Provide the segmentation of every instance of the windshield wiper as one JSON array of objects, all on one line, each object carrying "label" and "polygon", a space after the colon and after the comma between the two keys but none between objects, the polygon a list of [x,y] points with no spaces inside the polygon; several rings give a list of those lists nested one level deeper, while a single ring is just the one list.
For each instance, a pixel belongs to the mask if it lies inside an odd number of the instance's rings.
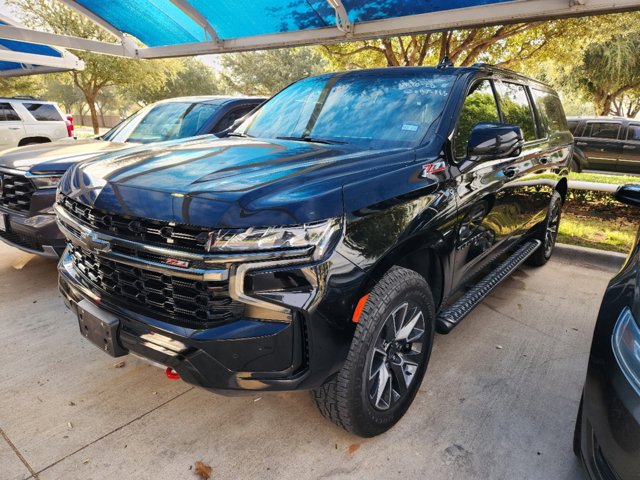
[{"label": "windshield wiper", "polygon": [[308,136],[297,137],[293,136],[278,136],[277,139],[286,140],[301,141],[310,143],[331,144],[336,145],[343,144],[347,144],[347,142],[334,140],[324,139],[317,138]]},{"label": "windshield wiper", "polygon": [[250,137],[252,136],[245,134],[247,133],[235,132],[229,132],[224,135],[226,136],[241,137],[245,138],[246,137]]}]

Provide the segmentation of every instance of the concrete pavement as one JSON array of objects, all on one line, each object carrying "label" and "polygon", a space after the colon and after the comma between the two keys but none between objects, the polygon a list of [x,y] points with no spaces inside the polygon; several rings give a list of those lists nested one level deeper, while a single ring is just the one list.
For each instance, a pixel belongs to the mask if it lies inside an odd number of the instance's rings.
[{"label": "concrete pavement", "polygon": [[281,479],[356,478],[379,479],[528,479],[581,480],[582,470],[571,451],[572,433],[595,319],[602,295],[621,258],[591,262],[585,253],[577,266],[575,257],[562,252],[542,269],[523,268],[507,280],[449,336],[437,336],[431,362],[419,395],[403,420],[387,434],[366,441],[350,435],[320,418],[305,392],[226,398],[165,378],[162,371],[128,355],[123,368],[114,368],[116,362],[80,337],[75,319],[64,307],[56,287],[55,263],[28,256],[0,243],[0,479],[196,479],[194,463],[200,460],[212,467],[211,479]]}]

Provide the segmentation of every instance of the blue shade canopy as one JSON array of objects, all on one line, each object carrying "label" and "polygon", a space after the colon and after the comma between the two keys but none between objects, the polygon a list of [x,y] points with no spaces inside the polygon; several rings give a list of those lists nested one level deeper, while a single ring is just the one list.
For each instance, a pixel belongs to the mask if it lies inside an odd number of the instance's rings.
[{"label": "blue shade canopy", "polygon": [[[59,35],[0,24],[0,38],[30,44],[50,45],[134,58],[157,58],[243,51],[341,42],[521,22],[539,21],[567,17],[640,10],[640,0],[333,0],[58,0],[103,27],[118,39],[115,43]],[[0,43],[0,47],[31,48],[16,44]],[[0,61],[13,61],[0,57]]]},{"label": "blue shade canopy", "polygon": [[[216,33],[219,39],[224,40],[269,34],[307,30],[335,26],[336,12],[327,0],[184,0],[180,2],[169,0],[75,0],[81,5],[121,31],[130,34],[149,46],[164,46],[209,41],[202,26],[180,7],[180,3],[204,18]],[[507,0],[342,0],[350,22],[363,22],[515,1]]]},{"label": "blue shade canopy", "polygon": [[[44,45],[22,41],[7,39],[0,39],[0,76],[18,76],[39,73],[49,73],[62,71],[81,66],[81,62],[74,56],[63,50]],[[12,25],[7,21],[0,18],[0,25]]]}]

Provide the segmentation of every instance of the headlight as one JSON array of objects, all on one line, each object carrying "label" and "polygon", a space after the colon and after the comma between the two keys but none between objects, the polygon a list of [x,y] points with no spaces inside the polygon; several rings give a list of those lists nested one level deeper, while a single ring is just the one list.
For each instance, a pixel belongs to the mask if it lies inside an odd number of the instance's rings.
[{"label": "headlight", "polygon": [[614,330],[612,341],[613,352],[616,359],[627,379],[640,396],[640,329],[629,309],[625,308],[620,315]]},{"label": "headlight", "polygon": [[55,188],[58,184],[62,176],[63,175],[33,175],[28,178],[33,182],[37,189]]},{"label": "headlight", "polygon": [[211,235],[207,247],[210,252],[233,253],[243,252],[241,253],[289,250],[312,250],[312,256],[316,259],[322,257],[330,247],[334,238],[341,232],[342,224],[342,218],[337,218],[317,223],[286,227],[250,228],[242,231],[234,230],[221,230]]}]

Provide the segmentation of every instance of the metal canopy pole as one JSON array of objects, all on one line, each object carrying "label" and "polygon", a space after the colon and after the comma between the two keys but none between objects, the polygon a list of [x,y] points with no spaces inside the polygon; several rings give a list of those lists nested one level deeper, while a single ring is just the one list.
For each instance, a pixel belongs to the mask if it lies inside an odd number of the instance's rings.
[{"label": "metal canopy pole", "polygon": [[216,44],[220,44],[220,40],[215,30],[204,16],[197,10],[192,6],[184,0],[170,0],[172,4],[173,4],[177,7],[188,16],[195,22],[202,27],[209,36],[211,41]]}]

